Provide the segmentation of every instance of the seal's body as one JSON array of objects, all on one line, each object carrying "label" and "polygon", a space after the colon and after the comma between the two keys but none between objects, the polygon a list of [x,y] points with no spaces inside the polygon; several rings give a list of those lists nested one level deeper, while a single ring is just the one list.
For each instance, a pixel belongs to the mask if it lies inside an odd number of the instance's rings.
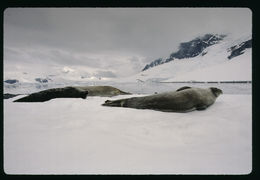
[{"label": "seal's body", "polygon": [[203,110],[214,103],[217,97],[222,94],[222,90],[213,87],[205,89],[199,88],[184,87],[177,90],[178,91],[167,92],[159,94],[141,97],[134,97],[126,99],[121,99],[112,101],[108,100],[102,105],[105,106],[126,107],[140,109],[150,109],[162,111],[173,112],[188,112],[194,110]]},{"label": "seal's body", "polygon": [[88,92],[89,91],[78,89],[80,88],[72,87],[66,87],[64,88],[56,88],[45,90],[39,92],[33,93],[29,95],[19,99],[18,99],[13,102],[42,102],[50,100],[56,98],[81,98],[86,99]]},{"label": "seal's body", "polygon": [[33,93],[25,97],[16,100],[13,102],[42,102],[47,101],[51,99],[58,98],[81,98],[85,99],[87,96],[101,96],[110,97],[118,95],[124,95],[129,94],[131,93],[124,92],[118,89],[111,86],[68,86],[70,87],[59,88],[55,88]]},{"label": "seal's body", "polygon": [[110,97],[118,95],[123,95],[132,94],[130,93],[124,92],[114,87],[110,86],[77,86],[77,88],[83,90],[88,91],[88,96],[99,96]]}]

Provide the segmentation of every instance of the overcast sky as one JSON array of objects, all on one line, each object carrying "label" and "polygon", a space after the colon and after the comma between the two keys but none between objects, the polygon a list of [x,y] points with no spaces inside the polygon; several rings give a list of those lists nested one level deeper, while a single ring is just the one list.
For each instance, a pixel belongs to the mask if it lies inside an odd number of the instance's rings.
[{"label": "overcast sky", "polygon": [[7,8],[4,13],[4,65],[9,69],[25,66],[34,68],[39,68],[39,71],[45,71],[40,66],[65,68],[64,67],[85,69],[88,71],[98,72],[108,76],[126,76],[140,72],[146,63],[150,62],[159,57],[166,57],[172,52],[176,50],[180,42],[188,41],[197,36],[207,33],[211,33],[228,34],[226,33],[238,34],[251,31],[252,26],[251,21],[252,15],[250,10],[245,8]]}]

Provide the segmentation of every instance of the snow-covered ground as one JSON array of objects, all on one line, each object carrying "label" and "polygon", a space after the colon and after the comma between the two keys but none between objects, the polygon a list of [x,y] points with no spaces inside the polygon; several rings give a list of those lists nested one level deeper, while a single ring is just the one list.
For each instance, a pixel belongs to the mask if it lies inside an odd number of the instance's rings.
[{"label": "snow-covered ground", "polygon": [[126,108],[106,107],[101,105],[106,99],[116,99],[140,95],[127,95],[110,98],[100,97],[89,97],[85,100],[81,99],[55,99],[42,103],[12,103],[15,98],[4,100],[4,171],[8,174],[246,174],[251,172],[252,166],[252,96],[248,94],[222,94],[211,107],[204,111],[195,111],[188,113],[171,113],[149,110],[141,110]]}]

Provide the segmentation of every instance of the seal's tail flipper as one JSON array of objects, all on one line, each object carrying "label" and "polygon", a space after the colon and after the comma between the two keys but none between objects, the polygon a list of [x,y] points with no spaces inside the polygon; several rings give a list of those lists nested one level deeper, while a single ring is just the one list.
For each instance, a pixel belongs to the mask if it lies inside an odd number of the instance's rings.
[{"label": "seal's tail flipper", "polygon": [[133,93],[125,92],[120,90],[120,93],[124,95],[131,95]]},{"label": "seal's tail flipper", "polygon": [[14,102],[24,102],[25,99],[26,101],[26,98],[20,98],[13,101]]}]

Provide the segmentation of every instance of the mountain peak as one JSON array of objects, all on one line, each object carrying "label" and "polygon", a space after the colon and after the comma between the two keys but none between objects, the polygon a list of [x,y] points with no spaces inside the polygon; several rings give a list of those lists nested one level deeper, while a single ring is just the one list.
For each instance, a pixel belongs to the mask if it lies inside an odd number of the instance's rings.
[{"label": "mountain peak", "polygon": [[217,43],[222,40],[226,37],[226,35],[212,34],[205,34],[205,35],[198,37],[190,41],[180,43],[179,48],[177,49],[180,49],[176,52],[171,53],[169,57],[165,59],[159,58],[148,64],[144,67],[142,71],[144,71],[152,67],[169,62],[175,59],[179,59],[190,58],[197,56],[202,53],[204,49],[208,47]]}]

